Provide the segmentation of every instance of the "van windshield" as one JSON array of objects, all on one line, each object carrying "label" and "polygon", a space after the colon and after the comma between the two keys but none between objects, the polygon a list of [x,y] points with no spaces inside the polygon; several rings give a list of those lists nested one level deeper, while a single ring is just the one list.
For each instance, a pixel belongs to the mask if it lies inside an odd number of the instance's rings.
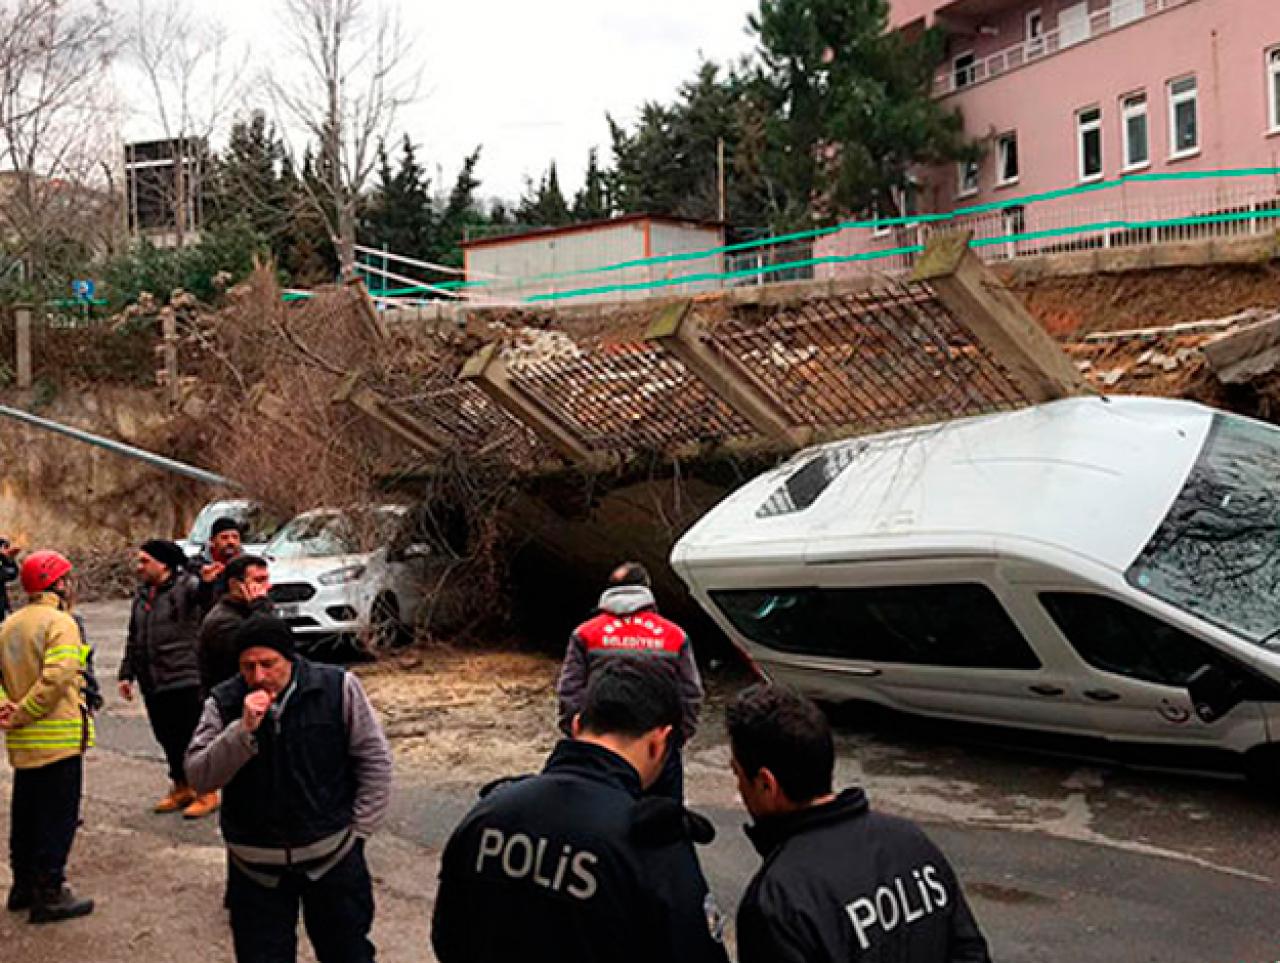
[{"label": "van windshield", "polygon": [[1249,419],[1217,414],[1198,459],[1173,506],[1146,547],[1125,574],[1129,583],[1138,589],[1258,644],[1280,641],[1280,463],[1280,430]]}]

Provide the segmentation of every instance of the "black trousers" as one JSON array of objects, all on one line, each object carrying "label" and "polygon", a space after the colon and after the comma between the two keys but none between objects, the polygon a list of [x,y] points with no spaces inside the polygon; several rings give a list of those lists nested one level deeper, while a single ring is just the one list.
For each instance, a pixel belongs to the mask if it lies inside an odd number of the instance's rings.
[{"label": "black trousers", "polygon": [[83,756],[78,755],[39,768],[14,770],[12,785],[10,848],[10,864],[15,885],[24,886],[34,884],[60,886],[65,878],[65,867],[78,825],[83,779]]},{"label": "black trousers", "polygon": [[199,722],[203,706],[198,685],[144,695],[145,706],[152,730],[166,757],[170,778],[176,783],[186,784],[184,761],[185,754]]},{"label": "black trousers", "polygon": [[372,883],[364,856],[364,841],[358,841],[345,857],[319,879],[313,881],[297,871],[286,872],[275,889],[263,886],[248,877],[233,862],[229,869],[228,898],[237,963],[295,963],[297,954],[297,924],[300,906],[303,922],[319,963],[373,963],[376,950],[368,937],[374,917]]}]

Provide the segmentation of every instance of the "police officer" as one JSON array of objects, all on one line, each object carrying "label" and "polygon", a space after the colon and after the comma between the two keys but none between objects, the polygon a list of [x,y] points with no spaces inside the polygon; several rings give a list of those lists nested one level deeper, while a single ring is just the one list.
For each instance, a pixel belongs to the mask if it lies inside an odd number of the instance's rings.
[{"label": "police officer", "polygon": [[598,613],[571,634],[557,684],[560,728],[569,736],[573,718],[580,710],[589,675],[599,664],[616,655],[638,655],[657,660],[668,668],[676,679],[682,707],[681,721],[673,735],[664,769],[648,791],[683,803],[683,773],[681,748],[695,733],[704,692],[691,643],[682,628],[658,613],[648,571],[639,562],[624,562],[613,571],[598,604]]},{"label": "police officer", "polygon": [[738,910],[737,933],[740,963],[844,963],[989,963],[988,951],[956,876],[945,857],[917,826],[905,820],[870,812],[864,792],[854,787],[836,795],[832,789],[834,750],[830,727],[817,706],[790,690],[758,685],[741,693],[726,711],[733,765],[741,796],[755,823],[746,832],[766,862],[746,890]]},{"label": "police officer", "polygon": [[666,797],[643,797],[643,791],[661,772],[673,732],[681,720],[680,702],[673,678],[651,659],[617,657],[593,672],[573,727],[574,738],[558,743],[540,775],[495,783],[453,833],[443,855],[431,934],[440,963],[475,963],[500,960],[615,961],[621,963],[666,961],[727,962],[721,936],[723,923],[697,861],[692,842],[711,841],[711,825]]}]

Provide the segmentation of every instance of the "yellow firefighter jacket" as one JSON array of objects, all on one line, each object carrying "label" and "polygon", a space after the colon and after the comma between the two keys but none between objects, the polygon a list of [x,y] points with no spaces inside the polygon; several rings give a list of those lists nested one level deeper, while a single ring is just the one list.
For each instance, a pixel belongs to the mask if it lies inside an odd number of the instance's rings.
[{"label": "yellow firefighter jacket", "polygon": [[63,609],[61,599],[51,592],[35,596],[0,625],[0,700],[11,700],[17,707],[13,717],[14,726],[4,732],[10,763],[16,769],[41,767],[78,754],[94,744],[94,727],[84,702],[84,670],[90,653],[73,618]]}]

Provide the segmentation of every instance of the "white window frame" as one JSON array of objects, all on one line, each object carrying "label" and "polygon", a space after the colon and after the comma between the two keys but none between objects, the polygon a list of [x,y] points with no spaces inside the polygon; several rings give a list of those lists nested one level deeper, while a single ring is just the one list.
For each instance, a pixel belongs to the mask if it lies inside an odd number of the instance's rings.
[{"label": "white window frame", "polygon": [[[1078,109],[1075,114],[1079,183],[1092,183],[1103,179],[1105,172],[1105,160],[1103,130],[1103,112],[1100,104]],[[1099,142],[1099,171],[1092,174],[1085,174],[1085,139],[1087,134],[1096,131]],[[1084,115],[1096,112],[1097,119],[1084,122]]]},{"label": "white window frame", "polygon": [[[952,60],[952,72],[951,77],[953,90],[967,89],[976,83],[976,69],[978,61],[974,50],[970,50],[957,54]],[[968,57],[972,61],[967,67],[963,68],[967,80],[963,83],[960,82],[961,70],[958,63]]]},{"label": "white window frame", "polygon": [[[885,225],[877,224],[871,228],[871,237],[875,239],[881,239],[888,236],[891,232],[891,228]],[[883,213],[880,209],[878,204],[873,204],[871,210],[871,220],[876,223],[884,217]]]},{"label": "white window frame", "polygon": [[[1123,170],[1129,172],[1145,169],[1151,167],[1151,129],[1149,100],[1145,91],[1134,91],[1122,97],[1120,103],[1121,127],[1124,165]],[[1134,161],[1132,155],[1132,143],[1130,139],[1130,120],[1142,115],[1146,123],[1146,157],[1139,161]]]},{"label": "white window frame", "polygon": [[1109,11],[1109,29],[1117,29],[1141,19],[1145,16],[1145,5],[1144,0],[1110,0]]},{"label": "white window frame", "polygon": [[[1188,74],[1170,80],[1166,85],[1166,94],[1168,102],[1168,159],[1174,161],[1195,156],[1200,153],[1201,125],[1198,100],[1199,93],[1198,80],[1195,74]],[[1193,105],[1195,123],[1196,143],[1190,148],[1177,149],[1177,108],[1188,101]],[[1194,85],[1190,91],[1174,94],[1174,86],[1182,83],[1190,79]]]},{"label": "white window frame", "polygon": [[1017,184],[1020,179],[1021,156],[1017,154],[1018,164],[1018,169],[1011,178],[1005,176],[1007,162],[1006,153],[1007,145],[1012,141],[1016,153],[1018,140],[1016,129],[999,135],[996,140],[997,187],[1004,187]]},{"label": "white window frame", "polygon": [[1266,74],[1268,90],[1268,133],[1280,133],[1280,93],[1277,88],[1280,83],[1280,46],[1269,48],[1266,52]]},{"label": "white window frame", "polygon": [[[956,199],[962,199],[976,196],[980,190],[981,166],[979,161],[957,161],[957,184]],[[973,175],[972,186],[970,186],[968,176],[970,169],[972,169]]]},{"label": "white window frame", "polygon": [[1029,60],[1045,54],[1044,21],[1042,8],[1037,7],[1027,12],[1025,19],[1025,58]]}]

